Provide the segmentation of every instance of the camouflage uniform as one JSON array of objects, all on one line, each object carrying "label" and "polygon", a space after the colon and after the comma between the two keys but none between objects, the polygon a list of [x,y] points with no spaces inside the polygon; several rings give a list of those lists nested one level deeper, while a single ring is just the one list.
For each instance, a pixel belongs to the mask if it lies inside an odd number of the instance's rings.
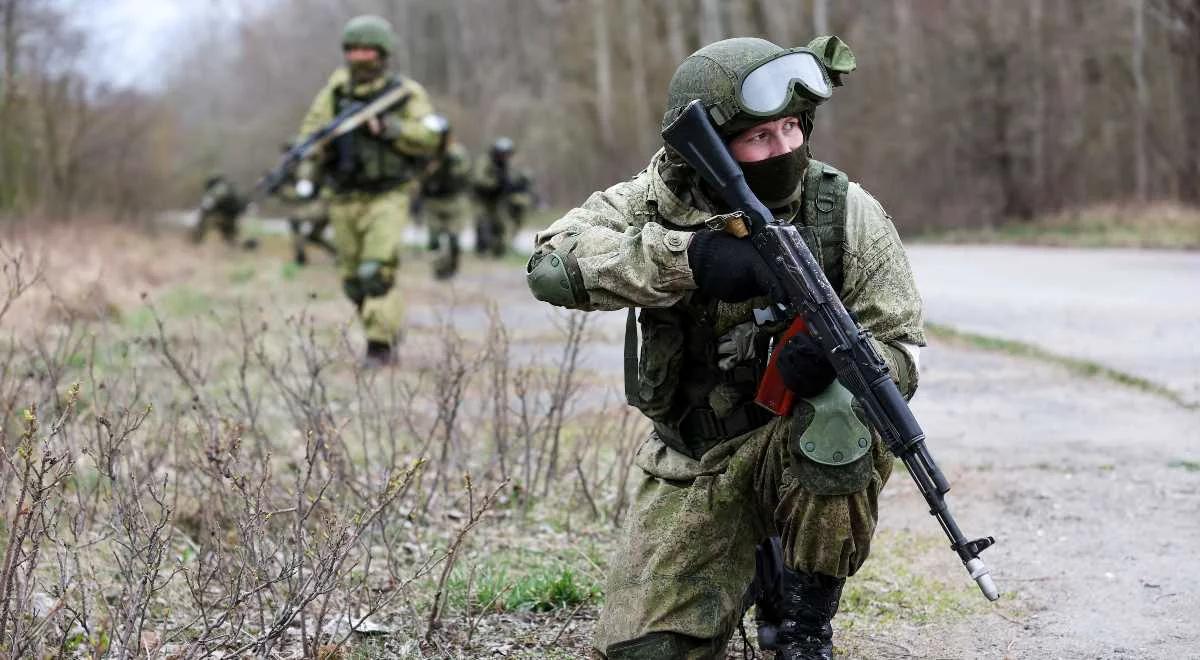
[{"label": "camouflage uniform", "polygon": [[476,234],[476,252],[501,257],[507,252],[525,214],[533,204],[534,200],[531,188],[531,178],[527,172],[512,165],[509,159],[511,145],[506,152],[496,147],[506,140],[502,138],[493,146],[489,157],[478,159],[473,178],[473,185],[479,210]]},{"label": "camouflage uniform", "polygon": [[[655,430],[635,455],[643,476],[625,528],[625,541],[611,561],[604,608],[596,628],[595,648],[611,657],[723,657],[724,647],[747,607],[757,543],[770,536],[781,536],[788,568],[842,578],[853,575],[867,558],[878,515],[878,497],[891,472],[893,459],[877,435],[862,425],[862,412],[837,382],[816,398],[801,400],[790,418],[768,418],[752,399],[768,353],[767,340],[784,328],[767,326],[751,331],[758,349],[720,366],[717,361],[730,337],[753,327],[752,309],[768,305],[767,298],[728,304],[699,295],[686,251],[692,236],[713,215],[728,211],[706,194],[693,170],[664,149],[632,180],[596,193],[539,234],[529,266],[531,290],[542,300],[586,311],[642,308],[635,326],[632,313],[626,339],[626,387],[629,400],[653,421]],[[914,346],[924,345],[921,304],[903,248],[889,216],[870,194],[831,167],[812,159],[803,177],[800,197],[774,213],[796,225],[838,289],[847,308],[869,329],[903,392],[910,396],[917,384]],[[852,441],[862,431],[862,456],[839,467],[815,463],[800,444]],[[552,286],[537,281],[544,260],[558,260],[563,277]],[[818,409],[825,416],[832,407],[837,424],[815,424]],[[843,196],[824,207],[830,185]]]},{"label": "camouflage uniform", "polygon": [[324,238],[325,229],[330,225],[328,199],[318,190],[308,197],[301,197],[295,190],[296,176],[288,177],[278,191],[278,198],[288,206],[288,223],[292,234],[295,263],[302,265],[307,264],[306,247],[307,243],[313,243],[331,253],[336,255],[336,248]]},{"label": "camouflage uniform", "polygon": [[238,233],[238,220],[246,205],[245,201],[231,184],[222,177],[214,176],[208,180],[201,202],[198,221],[193,231],[192,238],[194,242],[202,242],[209,229],[214,228],[218,230],[226,243],[230,245],[236,244]]},{"label": "camouflage uniform", "polygon": [[432,249],[440,253],[434,266],[436,277],[445,278],[453,276],[457,271],[459,259],[459,236],[471,211],[470,199],[468,195],[472,174],[470,157],[465,147],[456,142],[450,142],[432,170],[421,181],[421,213],[427,219]]},{"label": "camouflage uniform", "polygon": [[[373,346],[390,347],[399,334],[403,315],[400,291],[394,286],[403,231],[407,222],[413,181],[426,160],[436,151],[440,136],[421,121],[433,111],[426,90],[414,80],[384,73],[364,82],[354,82],[347,66],[335,70],[325,87],[318,93],[302,123],[299,134],[307,135],[321,127],[352,103],[369,99],[390,85],[400,85],[409,91],[406,99],[377,116],[381,129],[377,136],[365,124],[337,140],[325,150],[325,161],[305,161],[298,175],[301,179],[328,181],[333,191],[329,199],[329,215],[334,228],[338,265],[346,295],[356,304],[368,342],[368,351]],[[387,53],[391,48],[391,31],[385,20],[374,17],[359,17],[348,22],[343,45],[360,45],[352,38],[356,26],[366,22],[378,33],[386,29],[387,41],[367,44]],[[324,169],[324,176],[318,177],[318,169]]]}]

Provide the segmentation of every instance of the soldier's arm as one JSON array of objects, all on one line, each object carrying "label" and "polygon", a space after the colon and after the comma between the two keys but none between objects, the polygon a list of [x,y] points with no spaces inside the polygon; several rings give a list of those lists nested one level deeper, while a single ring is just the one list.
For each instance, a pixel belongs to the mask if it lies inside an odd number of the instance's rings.
[{"label": "soldier's arm", "polygon": [[922,304],[907,256],[893,223],[880,204],[857,184],[851,182],[847,198],[846,239],[842,299],[846,307],[864,327],[871,331],[877,348],[887,363],[902,393],[909,398],[917,387],[919,347],[925,345]]},{"label": "soldier's arm", "polygon": [[421,85],[411,80],[406,80],[404,84],[409,87],[409,96],[407,102],[398,109],[383,114],[383,137],[391,141],[395,149],[402,154],[419,158],[430,158],[436,155],[441,139],[441,134],[424,121],[434,110],[427,93]]},{"label": "soldier's arm", "polygon": [[592,194],[582,206],[572,210],[536,236],[536,247],[527,267],[529,287],[538,299],[563,307],[588,310],[612,310],[630,307],[666,307],[675,303],[696,286],[688,263],[686,250],[690,237],[690,232],[670,230],[655,222],[644,222],[647,212],[644,206],[646,178],[644,174],[635,179]]},{"label": "soldier's arm", "polygon": [[[338,68],[331,76],[327,83],[317,94],[301,122],[298,137],[302,139],[328,124],[334,117],[333,101],[334,91],[337,85],[344,80],[348,80],[348,75],[344,69]],[[318,178],[321,153],[315,153],[299,165],[296,171],[296,178],[310,181]]]}]

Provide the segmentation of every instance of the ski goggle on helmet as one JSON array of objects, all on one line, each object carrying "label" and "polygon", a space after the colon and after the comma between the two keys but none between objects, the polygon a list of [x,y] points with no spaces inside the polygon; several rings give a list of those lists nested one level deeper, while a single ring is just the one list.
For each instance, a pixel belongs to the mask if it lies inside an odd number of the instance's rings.
[{"label": "ski goggle on helmet", "polygon": [[823,64],[813,52],[806,48],[794,48],[774,56],[754,66],[740,76],[737,88],[737,102],[744,112],[753,116],[767,117],[781,112],[791,103],[794,94],[801,94],[815,103],[821,103],[832,96],[832,84]]}]

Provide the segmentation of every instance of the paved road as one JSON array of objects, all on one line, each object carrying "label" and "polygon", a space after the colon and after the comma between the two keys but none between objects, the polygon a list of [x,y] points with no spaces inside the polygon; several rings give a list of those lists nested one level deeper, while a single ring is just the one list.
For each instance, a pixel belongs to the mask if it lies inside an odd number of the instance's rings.
[{"label": "paved road", "polygon": [[916,245],[908,249],[930,321],[964,330],[1032,343],[1056,353],[1100,362],[1171,388],[1189,401],[1200,403],[1200,252],[1117,250],[1084,250],[1003,246],[950,246]]}]

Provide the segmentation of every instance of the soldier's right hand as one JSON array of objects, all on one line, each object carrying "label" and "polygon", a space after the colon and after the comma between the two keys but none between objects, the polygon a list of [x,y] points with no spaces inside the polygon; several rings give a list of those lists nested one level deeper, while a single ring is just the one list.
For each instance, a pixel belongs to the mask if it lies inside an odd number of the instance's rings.
[{"label": "soldier's right hand", "polygon": [[721,231],[705,229],[694,233],[687,249],[688,259],[698,291],[706,295],[725,302],[740,302],[768,294],[775,301],[782,301],[779,284],[764,260],[748,239],[740,239]]},{"label": "soldier's right hand", "polygon": [[312,181],[305,179],[299,179],[296,183],[294,187],[295,192],[298,197],[305,199],[311,198],[315,192],[315,186]]}]

